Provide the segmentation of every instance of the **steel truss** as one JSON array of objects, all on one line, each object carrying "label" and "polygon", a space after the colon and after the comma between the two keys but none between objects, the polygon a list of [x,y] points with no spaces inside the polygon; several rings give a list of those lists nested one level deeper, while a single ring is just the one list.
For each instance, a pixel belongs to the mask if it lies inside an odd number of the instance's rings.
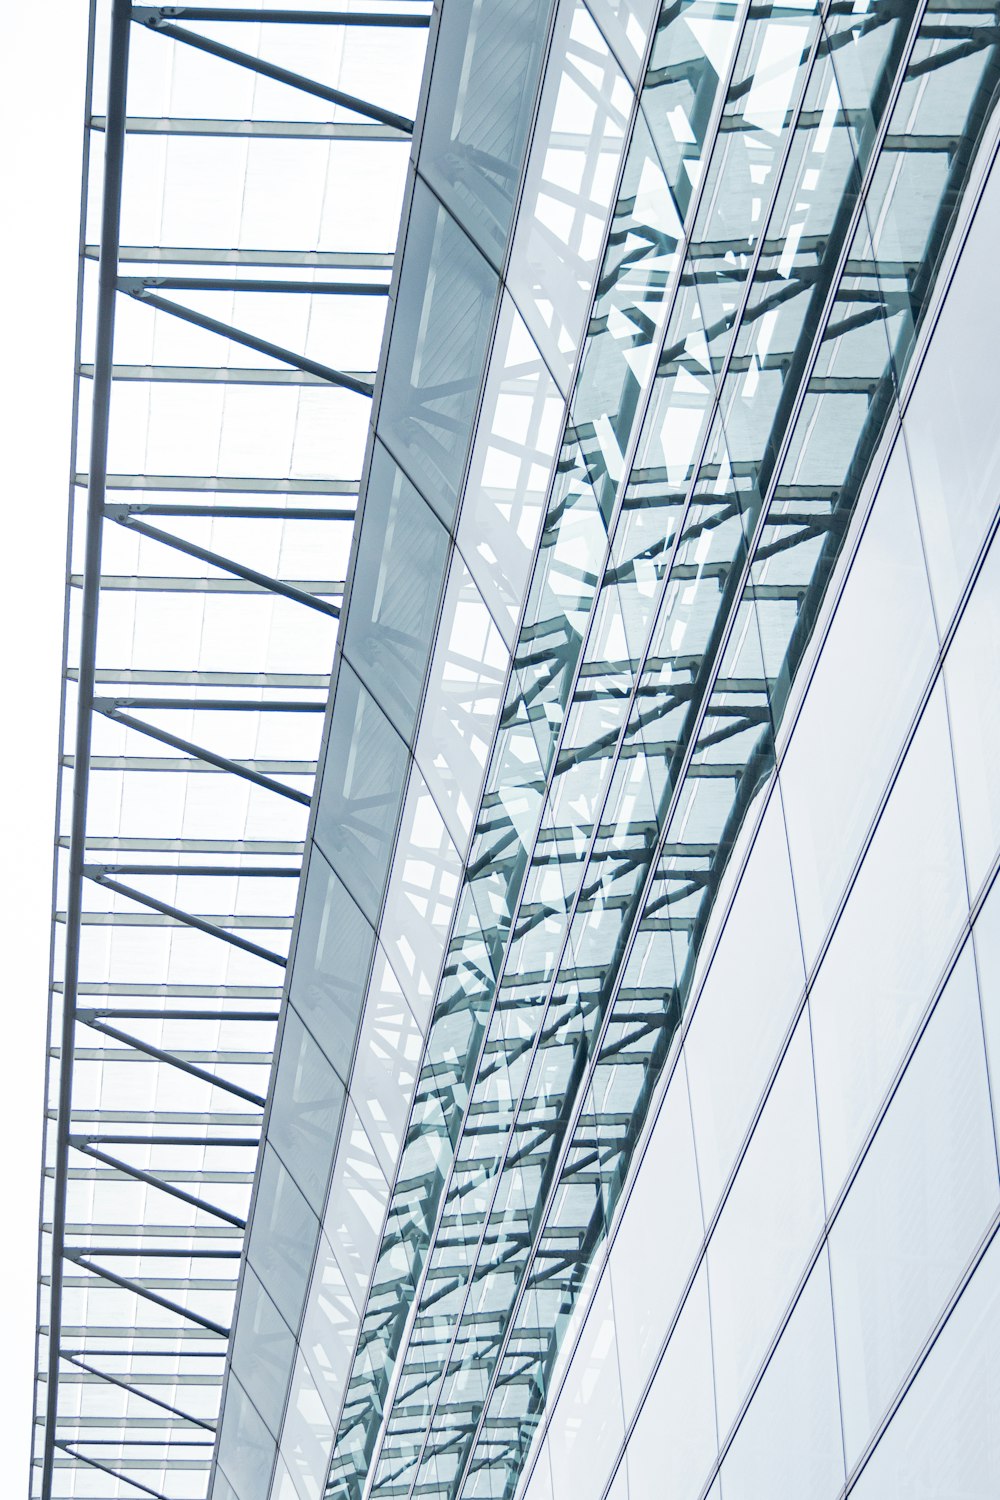
[{"label": "steel truss", "polygon": [[[370,152],[370,173],[407,152],[412,120],[351,84],[353,38],[376,33],[417,87],[430,6],[418,0],[348,9],[129,6],[128,0],[92,0],[90,64],[108,47],[106,112],[88,116],[84,172],[104,157],[100,226],[85,212],[80,234],[82,327],[77,356],[77,410],[90,418],[89,460],[72,482],[78,496],[68,579],[64,768],[67,774],[59,831],[39,1316],[39,1376],[31,1494],[53,1500],[80,1492],[110,1496],[201,1496],[206,1492],[246,1213],[255,1166],[357,491],[357,466],[342,468],[321,443],[311,464],[255,467],[245,432],[242,452],[224,449],[237,394],[293,386],[292,401],[320,401],[327,425],[351,428],[359,459],[394,254],[393,234],[364,236],[364,208],[353,209],[341,150]],[[295,154],[323,150],[331,188],[362,226],[332,243],[277,249],[247,233],[238,244],[199,230],[202,243],[121,243],[145,189],[133,142],[167,150],[191,137]],[[138,388],[153,421],[187,387],[219,391],[217,462],[193,465],[181,415],[131,470],[113,465],[138,408],[121,404]],[[363,305],[374,310],[364,371],[315,355],[305,336],[321,303],[351,319]],[[227,119],[217,97],[237,77],[269,90],[270,110]],[[186,112],[149,109],[159,65],[179,81]],[[284,63],[312,53],[339,59],[339,88]],[[298,328],[299,342],[269,336],[274,325]],[[182,190],[173,207],[193,238]]]}]

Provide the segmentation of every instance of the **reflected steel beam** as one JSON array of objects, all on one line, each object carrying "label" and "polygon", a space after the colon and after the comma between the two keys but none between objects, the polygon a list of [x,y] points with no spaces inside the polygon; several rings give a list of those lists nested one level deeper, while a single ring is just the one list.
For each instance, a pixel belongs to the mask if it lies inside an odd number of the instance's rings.
[{"label": "reflected steel beam", "polygon": [[41,1484],[42,1500],[51,1500],[58,1412],[67,1177],[79,963],[88,795],[88,772],[91,750],[104,502],[105,498],[125,132],[125,108],[131,14],[130,0],[112,0],[108,76],[108,93],[95,338],[94,380],[85,535],[84,586],[82,592],[77,709],[67,882],[65,968],[57,1108],[52,1219],[52,1251],[45,1426]]}]

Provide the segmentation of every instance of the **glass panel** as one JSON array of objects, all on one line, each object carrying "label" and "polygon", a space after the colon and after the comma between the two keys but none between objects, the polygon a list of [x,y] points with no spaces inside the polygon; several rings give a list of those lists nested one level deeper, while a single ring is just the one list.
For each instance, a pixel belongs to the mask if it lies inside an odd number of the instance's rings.
[{"label": "glass panel", "polygon": [[638,83],[641,67],[654,17],[658,12],[657,0],[590,0],[591,8],[601,29],[633,83]]},{"label": "glass panel", "polygon": [[373,930],[340,880],[329,867],[318,848],[312,848],[296,943],[289,998],[343,1079],[348,1077],[374,942]]},{"label": "glass panel", "polygon": [[280,1449],[300,1500],[320,1500],[325,1482],[333,1438],[333,1428],[319,1395],[317,1386],[301,1353],[296,1361],[280,1445]]},{"label": "glass panel", "polygon": [[966,945],[831,1231],[830,1244],[846,1451],[849,1468],[857,1460],[904,1373],[922,1345],[1000,1200],[1000,1196],[975,968],[970,945]]},{"label": "glass panel", "polygon": [[267,1132],[269,1142],[281,1158],[318,1216],[325,1206],[331,1161],[331,1149],[339,1127],[345,1095],[344,1086],[314,1039],[292,1008],[288,1006],[280,1039]]},{"label": "glass panel", "polygon": [[509,652],[460,554],[453,555],[428,681],[425,704],[414,755],[461,851],[467,848],[487,762],[500,712],[509,659]]},{"label": "glass panel", "polygon": [[270,1147],[264,1146],[248,1243],[247,1258],[291,1329],[297,1330],[319,1230],[318,1221],[288,1172]]},{"label": "glass panel", "polygon": [[323,1223],[323,1231],[337,1257],[338,1264],[351,1278],[351,1287],[359,1306],[367,1291],[388,1198],[387,1183],[354,1104],[348,1103],[333,1171],[330,1197]]},{"label": "glass panel", "polygon": [[588,312],[633,99],[632,90],[581,0],[577,4],[560,7],[546,71],[514,243],[507,272],[508,285],[560,387],[566,392]]},{"label": "glass panel", "polygon": [[701,1185],[707,1212],[711,1216],[787,1028],[793,1005],[805,984],[780,795],[776,788],[761,824],[698,1002],[685,1044]]},{"label": "glass panel", "polygon": [[725,1500],[771,1500],[795,1496],[816,1500],[839,1495],[845,1478],[838,1385],[838,1376],[828,1260],[824,1250],[808,1280],[726,1456],[721,1475]]},{"label": "glass panel", "polygon": [[388,1179],[394,1178],[422,1046],[422,1036],[405,1001],[400,985],[383,951],[378,947],[376,955],[350,1086],[350,1093],[366,1132],[374,1147],[381,1166]]},{"label": "glass panel", "polygon": [[897,442],[780,771],[799,914],[807,962],[811,964],[870,823],[937,650],[937,640],[904,448]]},{"label": "glass panel", "polygon": [[448,527],[452,524],[474,418],[498,285],[496,274],[450,215],[418,179],[415,184],[377,425],[380,436]]},{"label": "glass panel", "polygon": [[565,404],[510,296],[504,293],[493,354],[487,378],[458,528],[458,541],[473,576],[509,647],[514,646],[515,628],[526,590],[545,498],[565,415]]},{"label": "glass panel", "polygon": [[443,9],[434,53],[432,81],[420,144],[420,170],[499,271],[503,260],[548,27],[551,0],[474,0],[460,8]]},{"label": "glass panel", "polygon": [[218,1464],[242,1500],[266,1500],[275,1454],[275,1443],[237,1378],[230,1372],[226,1390],[225,1412],[219,1444]]},{"label": "glass panel", "polygon": [[298,1344],[312,1371],[325,1410],[335,1423],[338,1418],[345,1393],[347,1373],[354,1349],[359,1320],[358,1310],[332,1249],[325,1237],[321,1233],[312,1281]]},{"label": "glass panel", "polygon": [[618,1356],[626,1421],[632,1416],[704,1233],[687,1090],[682,1057],[654,1126],[612,1248],[610,1263],[615,1305]]},{"label": "glass panel", "polygon": [[1000,331],[1000,312],[995,299],[982,293],[992,283],[1000,223],[1000,177],[995,169],[978,210],[903,420],[910,454],[919,509],[927,543],[928,564],[942,627],[948,622],[988,524],[995,512],[1000,481],[1000,446],[997,442],[992,377]]},{"label": "glass panel", "polygon": [[344,650],[366,685],[404,738],[411,740],[437,613],[440,586],[446,563],[449,534],[381,444],[375,442],[366,492],[346,620]]},{"label": "glass panel", "polygon": [[627,1447],[627,1470],[629,1493],[637,1497],[668,1495],[683,1500],[696,1496],[717,1452],[717,1441],[707,1280],[704,1265],[692,1285]]},{"label": "glass panel", "polygon": [[554,1500],[599,1500],[624,1433],[617,1353],[618,1342],[610,1276],[605,1274],[599,1284],[550,1424],[548,1438]]},{"label": "glass panel", "polygon": [[814,984],[810,1000],[826,1190],[832,1204],[897,1067],[922,1010],[931,997],[967,909],[962,853],[943,695],[939,685],[931,697]]},{"label": "glass panel", "polygon": [[408,761],[405,744],[344,659],[336,685],[326,762],[319,794],[314,839],[372,923],[377,924]]},{"label": "glass panel", "polygon": [[1000,541],[994,540],[945,658],[945,675],[970,891],[975,895],[992,865],[1000,842],[1000,778],[997,774],[997,756],[1000,745],[1000,684],[995,670],[984,670],[984,664],[1000,661]]},{"label": "glass panel", "polygon": [[295,1350],[295,1343],[291,1332],[251,1268],[247,1266],[244,1271],[232,1357],[232,1367],[260,1414],[275,1435],[279,1432]]},{"label": "glass panel", "polygon": [[1000,1375],[996,1356],[1000,1341],[1000,1238],[995,1238],[853,1490],[854,1500],[917,1500],[993,1500],[1000,1491]]},{"label": "glass panel", "polygon": [[808,1253],[823,1224],[824,1210],[808,1022],[803,1016],[790,1043],[712,1237],[708,1251],[719,1424],[722,1434],[730,1427],[807,1261]]}]

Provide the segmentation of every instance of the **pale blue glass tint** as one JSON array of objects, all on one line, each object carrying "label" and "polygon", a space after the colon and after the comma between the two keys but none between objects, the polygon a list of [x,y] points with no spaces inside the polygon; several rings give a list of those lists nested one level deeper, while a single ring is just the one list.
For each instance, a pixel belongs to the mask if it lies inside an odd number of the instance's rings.
[{"label": "pale blue glass tint", "polygon": [[720,1434],[725,1434],[731,1426],[807,1262],[808,1255],[823,1225],[824,1211],[812,1065],[807,1017],[802,1017],[787,1050],[709,1244],[708,1267],[712,1306],[712,1326]]},{"label": "pale blue glass tint", "polygon": [[370,921],[377,923],[408,762],[405,744],[346,661],[342,660],[336,686],[326,762],[319,796],[314,833],[315,841]]},{"label": "pale blue glass tint", "polygon": [[681,1058],[654,1126],[611,1250],[610,1267],[615,1305],[619,1365],[626,1421],[633,1415],[704,1233],[684,1064]]},{"label": "pale blue glass tint", "polygon": [[227,1383],[225,1416],[219,1443],[218,1464],[241,1500],[266,1500],[276,1449],[274,1441],[239,1381],[231,1372]]},{"label": "pale blue glass tint", "polygon": [[853,1467],[904,1373],[921,1346],[1000,1201],[1000,1196],[976,977],[971,945],[967,945],[911,1060],[831,1231],[830,1247],[847,1461]]},{"label": "pale blue glass tint", "polygon": [[252,1269],[248,1265],[244,1271],[240,1297],[239,1315],[232,1351],[232,1368],[274,1436],[279,1432],[289,1379],[295,1354],[295,1343],[292,1333]]},{"label": "pale blue glass tint", "polygon": [[968,908],[950,749],[942,689],[938,687],[929,701],[813,987],[811,1003],[822,1146],[828,1199],[832,1204],[896,1070],[920,1016],[932,996]]},{"label": "pale blue glass tint", "polygon": [[293,1330],[298,1327],[319,1229],[318,1221],[299,1189],[273,1150],[266,1145],[262,1153],[253,1214],[249,1235],[247,1258],[265,1288],[271,1295],[284,1319]]},{"label": "pale blue glass tint", "polygon": [[1000,1238],[995,1237],[853,1490],[853,1500],[993,1500],[1000,1491]]},{"label": "pale blue glass tint", "polygon": [[640,82],[641,66],[653,24],[660,14],[657,0],[589,0],[591,10],[609,44],[634,85]]},{"label": "pale blue glass tint", "polygon": [[471,435],[498,287],[498,277],[469,238],[418,177],[415,183],[377,425],[379,435],[448,528],[452,523]]},{"label": "pale blue glass tint", "polygon": [[670,1496],[672,1500],[696,1500],[716,1454],[718,1445],[712,1366],[711,1330],[706,1272],[703,1266],[692,1284],[626,1449],[629,1495],[636,1497]]},{"label": "pale blue glass tint", "polygon": [[774,789],[700,995],[685,1044],[701,1185],[707,1213],[712,1213],[791,1019],[793,1006],[805,982],[779,790]]},{"label": "pale blue glass tint", "polygon": [[299,1348],[309,1364],[326,1412],[334,1422],[338,1419],[346,1388],[347,1373],[354,1350],[359,1321],[357,1306],[326,1236],[320,1234],[315,1265],[299,1337]]},{"label": "pale blue glass tint", "polygon": [[995,275],[997,235],[1000,230],[1000,198],[995,189],[983,198],[956,273],[903,419],[935,599],[942,626],[948,622],[1000,495],[1000,450],[996,442],[994,368],[1000,333],[1000,308],[995,297],[983,295]]},{"label": "pale blue glass tint", "polygon": [[430,90],[420,143],[420,171],[473,237],[498,271],[502,267],[553,0],[473,0],[460,7],[442,7],[433,63],[434,87]]},{"label": "pale blue glass tint", "polygon": [[[286,1414],[279,1445],[279,1449],[300,1500],[320,1500],[326,1478],[333,1438],[333,1427],[306,1361],[299,1353],[293,1371]],[[279,1493],[274,1500],[283,1500]]]},{"label": "pale blue glass tint", "polygon": [[599,1500],[624,1434],[617,1351],[622,1339],[617,1329],[610,1276],[606,1272],[599,1284],[550,1424],[548,1438],[554,1500]]},{"label": "pale blue glass tint", "polygon": [[814,1267],[728,1451],[721,1472],[724,1500],[792,1500],[831,1500],[840,1493],[845,1477],[838,1384],[837,1360],[828,1260],[824,1249]]},{"label": "pale blue glass tint", "polygon": [[937,650],[937,640],[904,448],[896,444],[780,771],[798,908],[807,962],[812,963],[882,793]]},{"label": "pale blue glass tint", "polygon": [[509,294],[503,294],[494,353],[487,376],[457,531],[458,544],[478,587],[510,649],[515,645],[516,625],[527,586],[545,498],[562,431],[566,405]]},{"label": "pale blue glass tint", "polygon": [[1000,880],[995,880],[980,910],[974,926],[974,945],[978,974],[995,1120],[1000,1129]]},{"label": "pale blue glass tint", "polygon": [[321,1214],[325,1205],[330,1167],[330,1147],[339,1127],[345,1095],[344,1084],[334,1071],[315,1039],[290,1006],[286,1011],[276,1065],[268,1127],[268,1139],[317,1215]]},{"label": "pale blue glass tint", "polygon": [[425,1031],[453,918],[462,872],[462,863],[443,818],[417,766],[411,768],[382,918],[383,943],[416,1020]]},{"label": "pale blue glass tint", "polygon": [[448,535],[438,519],[380,443],[374,444],[345,626],[344,650],[357,672],[405,740],[412,737],[433,632],[448,549]]},{"label": "pale blue glass tint", "polygon": [[422,1037],[387,958],[380,946],[376,953],[349,1091],[382,1169],[389,1181],[394,1177],[421,1052]]},{"label": "pale blue glass tint", "polygon": [[994,539],[948,651],[944,669],[970,891],[977,894],[996,857],[1000,843],[1000,775],[997,770],[1000,745],[1000,542]]},{"label": "pale blue glass tint", "polygon": [[373,929],[339,878],[334,874],[318,849],[313,848],[300,918],[290,988],[290,1001],[321,1046],[342,1079],[348,1078],[356,1035],[374,943]]},{"label": "pale blue glass tint", "polygon": [[428,675],[425,705],[414,754],[429,789],[450,829],[457,849],[463,853],[468,847],[487,763],[502,704],[510,657],[508,649],[461,555],[454,550],[443,602],[441,617]]},{"label": "pale blue glass tint", "polygon": [[323,1232],[335,1252],[338,1264],[350,1279],[350,1288],[359,1305],[367,1291],[388,1201],[388,1186],[372,1145],[362,1126],[357,1109],[349,1102],[346,1109],[333,1171],[331,1190],[323,1221]]},{"label": "pale blue glass tint", "polygon": [[571,372],[587,318],[634,94],[582,1],[564,2],[558,11],[525,180],[506,283],[561,389],[568,394]]}]

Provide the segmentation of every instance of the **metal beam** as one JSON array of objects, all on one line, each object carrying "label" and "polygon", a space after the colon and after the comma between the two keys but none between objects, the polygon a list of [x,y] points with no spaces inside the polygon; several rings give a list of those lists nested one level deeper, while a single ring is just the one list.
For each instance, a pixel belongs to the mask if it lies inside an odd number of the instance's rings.
[{"label": "metal beam", "polygon": [[131,12],[130,0],[112,0],[103,186],[95,340],[95,365],[85,537],[85,582],[81,604],[80,657],[67,883],[68,889],[61,1050],[56,1119],[48,1359],[41,1489],[43,1500],[51,1500],[58,1409],[69,1124],[72,1105],[72,1056],[75,1033],[88,793],[88,772],[92,735],[92,717],[108,442],[125,131],[124,126]]},{"label": "metal beam", "polygon": [[[210,936],[218,938],[276,965],[286,967],[288,962],[284,957],[249,941],[232,932],[205,919],[109,878],[93,876],[95,883],[188,926],[194,927]],[[252,1095],[251,1102],[258,1102],[257,1095]]]},{"label": "metal beam", "polygon": [[133,6],[133,18],[141,24],[157,27],[162,21],[175,20],[221,22],[237,22],[407,28],[428,28],[431,13],[329,11],[238,8],[226,9],[208,6],[168,5],[164,6]]},{"label": "metal beam", "polygon": [[119,276],[119,288],[134,295],[156,290],[207,291],[321,295],[370,296],[388,296],[389,287],[388,283],[287,280],[276,281],[258,278],[242,280],[231,277],[127,277]]},{"label": "metal beam", "polygon": [[230,1330],[198,1313],[168,1299],[132,1280],[114,1273],[72,1250],[67,1250],[64,1256],[92,1274],[180,1316],[225,1339],[229,1338]]},{"label": "metal beam", "polygon": [[129,1033],[120,1030],[95,1017],[83,1014],[77,1017],[83,1024],[121,1043],[154,1059],[175,1067],[212,1086],[218,1087],[245,1101],[263,1109],[266,1102],[263,1097],[192,1063]]},{"label": "metal beam", "polygon": [[[228,1211],[212,1205],[151,1173],[122,1161],[73,1135],[71,1142],[75,1149],[102,1163],[166,1194],[200,1211],[204,1211],[242,1231],[247,1227],[245,1219]],[[184,1258],[193,1252],[175,1251],[169,1253],[178,1258]],[[130,1253],[141,1255],[143,1251],[138,1248]],[[98,1247],[97,1253],[104,1253]]]},{"label": "metal beam", "polygon": [[278,594],[339,620],[340,608],[290,584],[248,567],[220,554],[137,519],[130,510],[120,514],[115,506],[106,507],[107,515],[119,524],[242,579],[257,585],[263,590]]},{"label": "metal beam", "polygon": [[346,108],[364,117],[399,130],[403,135],[413,135],[413,121],[390,110],[361,99],[342,90],[330,87],[254,56],[168,22],[149,19],[146,24],[156,32],[252,71],[335,105]]},{"label": "metal beam", "polygon": [[335,385],[341,386],[363,396],[372,397],[373,386],[349,373],[340,371],[268,341],[257,337],[226,323],[195,311],[146,290],[129,288],[119,279],[119,289],[140,303],[168,313],[205,330],[216,334]]}]

